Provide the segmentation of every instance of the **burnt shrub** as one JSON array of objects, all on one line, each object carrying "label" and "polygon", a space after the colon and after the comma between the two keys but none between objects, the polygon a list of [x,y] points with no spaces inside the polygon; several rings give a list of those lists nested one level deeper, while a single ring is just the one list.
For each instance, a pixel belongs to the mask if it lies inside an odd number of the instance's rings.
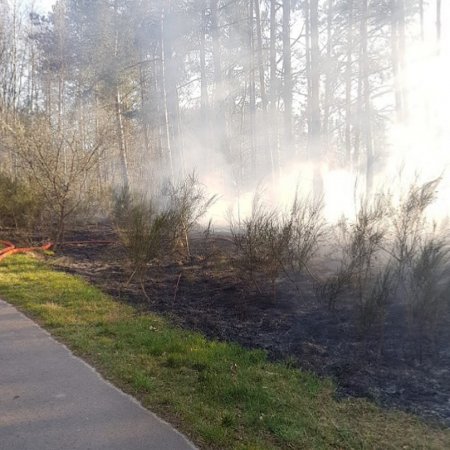
[{"label": "burnt shrub", "polygon": [[344,219],[338,224],[336,239],[339,243],[340,261],[336,273],[327,278],[322,285],[320,292],[327,302],[330,309],[336,308],[336,304],[344,294],[353,299],[356,310],[356,315],[361,334],[365,336],[375,325],[382,327],[387,306],[394,282],[394,270],[390,261],[391,257],[386,254],[383,249],[386,245],[388,232],[389,200],[386,196],[380,195],[371,203],[366,201],[361,204],[353,222]]},{"label": "burnt shrub", "polygon": [[408,325],[416,357],[422,360],[424,353],[435,352],[437,338],[439,339],[440,329],[442,325],[450,304],[450,269],[449,246],[447,241],[441,237],[432,236],[421,240],[420,244],[408,262],[406,266],[402,268],[402,282],[405,294]]},{"label": "burnt shrub", "polygon": [[392,239],[390,251],[396,261],[397,271],[397,295],[404,304],[410,339],[415,355],[421,360],[426,349],[432,351],[439,336],[442,324],[445,318],[450,299],[449,289],[450,281],[449,240],[444,230],[438,230],[436,223],[430,222],[426,215],[427,209],[435,200],[437,189],[442,179],[438,178],[422,184],[414,182],[393,210],[391,215],[392,229]]},{"label": "burnt shrub", "polygon": [[414,182],[406,192],[395,201],[391,194],[377,194],[371,203],[367,201],[362,203],[353,221],[344,219],[338,224],[335,239],[339,256],[337,266],[333,274],[319,284],[318,291],[331,310],[336,309],[340,301],[354,306],[358,325],[362,338],[367,338],[373,329],[379,330],[380,346],[382,350],[387,315],[392,304],[396,304],[398,326],[403,329],[405,325],[408,332],[402,339],[409,342],[414,354],[421,359],[425,351],[432,353],[448,315],[450,300],[450,264],[448,235],[427,219],[426,210],[434,202],[440,179],[421,184]]}]

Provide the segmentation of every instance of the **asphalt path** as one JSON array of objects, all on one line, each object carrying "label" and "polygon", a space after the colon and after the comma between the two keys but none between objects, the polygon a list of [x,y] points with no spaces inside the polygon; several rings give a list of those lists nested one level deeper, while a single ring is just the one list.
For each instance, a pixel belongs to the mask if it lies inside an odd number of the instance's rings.
[{"label": "asphalt path", "polygon": [[73,354],[63,345],[54,340],[47,332],[6,302],[0,300],[0,450],[184,450],[196,448],[183,435],[149,411],[143,408],[136,400],[122,392],[106,381],[91,367]]}]

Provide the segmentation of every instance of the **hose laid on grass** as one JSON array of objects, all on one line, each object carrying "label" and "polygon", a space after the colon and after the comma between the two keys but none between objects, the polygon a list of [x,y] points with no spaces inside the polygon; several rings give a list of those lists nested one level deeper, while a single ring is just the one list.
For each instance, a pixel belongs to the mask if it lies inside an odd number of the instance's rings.
[{"label": "hose laid on grass", "polygon": [[0,244],[4,246],[4,248],[0,250],[0,261],[9,256],[15,254],[24,253],[28,253],[36,251],[45,251],[49,250],[53,248],[54,244],[50,242],[41,246],[35,247],[16,247],[12,242],[0,240]]},{"label": "hose laid on grass", "polygon": [[[0,261],[8,256],[15,254],[22,253],[30,253],[36,251],[45,251],[50,250],[54,247],[54,243],[50,242],[41,246],[33,247],[17,247],[12,243],[10,241],[0,240],[0,244],[5,248],[0,249]],[[78,246],[83,245],[105,245],[114,244],[114,241],[104,240],[99,240],[95,241],[69,241],[58,244],[61,246],[67,246],[74,245]]]}]

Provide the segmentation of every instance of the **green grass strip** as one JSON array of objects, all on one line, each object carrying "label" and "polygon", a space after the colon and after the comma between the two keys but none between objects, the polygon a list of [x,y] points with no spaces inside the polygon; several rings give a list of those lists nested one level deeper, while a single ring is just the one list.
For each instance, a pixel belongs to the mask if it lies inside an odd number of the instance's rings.
[{"label": "green grass strip", "polygon": [[450,431],[425,424],[413,416],[403,413],[383,410],[366,401],[354,400],[337,401],[334,397],[334,385],[329,381],[279,364],[269,363],[264,352],[247,350],[237,345],[208,340],[200,334],[182,330],[171,325],[164,319],[153,314],[144,313],[114,300],[80,278],[52,270],[49,265],[26,256],[14,256],[0,263],[0,296],[36,320],[76,353],[90,362],[107,378],[184,432],[202,448],[235,449],[320,449],[324,448],[391,449],[450,448]]}]

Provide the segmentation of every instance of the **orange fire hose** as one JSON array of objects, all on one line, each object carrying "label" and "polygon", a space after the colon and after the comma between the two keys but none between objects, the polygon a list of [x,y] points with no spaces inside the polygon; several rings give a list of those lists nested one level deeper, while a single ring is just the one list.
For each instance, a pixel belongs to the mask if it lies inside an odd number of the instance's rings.
[{"label": "orange fire hose", "polygon": [[[17,247],[12,243],[10,241],[0,240],[0,245],[5,246],[0,251],[0,261],[9,256],[14,254],[23,253],[28,253],[36,251],[46,251],[52,249],[55,243],[50,242],[41,246],[35,247]],[[94,241],[69,241],[61,243],[60,246],[81,245],[103,245],[114,244],[114,241],[106,240],[96,240]]]},{"label": "orange fire hose", "polygon": [[35,251],[43,251],[50,250],[54,244],[50,242],[44,245],[37,247],[17,247],[12,243],[8,241],[0,241],[0,244],[4,245],[4,248],[0,250],[0,261],[9,256],[14,254],[23,253],[29,253]]}]

